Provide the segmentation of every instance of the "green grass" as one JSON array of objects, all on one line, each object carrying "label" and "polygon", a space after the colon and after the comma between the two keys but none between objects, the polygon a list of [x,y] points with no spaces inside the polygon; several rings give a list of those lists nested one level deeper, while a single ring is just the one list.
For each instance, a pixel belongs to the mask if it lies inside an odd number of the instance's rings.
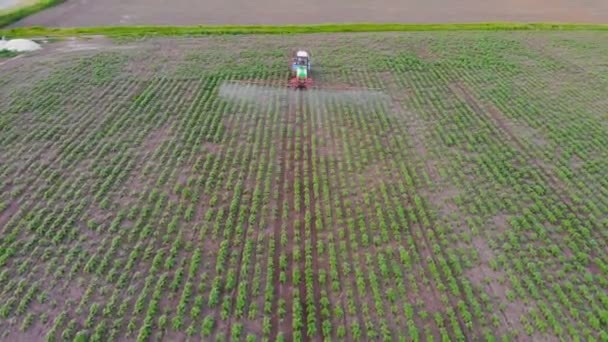
[{"label": "green grass", "polygon": [[364,23],[342,24],[294,25],[275,26],[271,25],[229,25],[207,26],[119,26],[97,27],[58,28],[36,27],[29,27],[0,30],[0,34],[12,37],[37,37],[46,36],[59,37],[89,35],[103,35],[111,37],[119,37],[132,36],[136,37],[147,36],[193,36],[219,34],[290,34],[313,33],[364,32],[381,32],[436,31],[480,31],[525,30],[595,30],[608,31],[608,25],[600,24],[574,24],[552,23],[511,23],[494,22],[490,23],[425,24],[384,24]]},{"label": "green grass", "polygon": [[0,28],[7,26],[24,18],[35,13],[50,7],[56,5],[65,1],[66,0],[39,0],[35,3],[24,7],[19,7],[4,12],[0,12]]},{"label": "green grass", "polygon": [[13,57],[17,55],[17,53],[12,51],[6,50],[0,50],[0,58],[9,58]]}]

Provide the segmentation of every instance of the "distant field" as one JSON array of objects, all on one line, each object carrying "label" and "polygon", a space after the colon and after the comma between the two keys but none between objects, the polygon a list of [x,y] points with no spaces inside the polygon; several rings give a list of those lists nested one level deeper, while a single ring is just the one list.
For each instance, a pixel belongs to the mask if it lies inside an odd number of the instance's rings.
[{"label": "distant field", "polygon": [[193,25],[226,24],[299,24],[368,22],[385,23],[447,23],[504,21],[533,22],[608,23],[608,2],[604,0],[457,0],[380,0],[349,1],[341,0],[328,1],[314,0],[304,2],[295,0],[204,0],[173,0],[169,2],[162,0],[98,0],[94,1],[68,0],[64,3],[31,16],[19,22],[14,26],[31,26],[70,27],[120,25]]},{"label": "distant field", "polygon": [[10,9],[11,9],[24,6],[29,5],[36,2],[36,0],[0,0],[0,14]]},{"label": "distant field", "polygon": [[[156,39],[115,43],[100,39],[55,42],[36,54],[0,59],[0,329],[2,340],[185,340],[188,335],[194,340],[405,340],[605,340],[608,321],[608,64],[608,34],[587,32],[442,32],[281,36],[219,36],[197,39]],[[311,49],[317,89],[298,92],[286,89],[286,58],[294,40]]]}]

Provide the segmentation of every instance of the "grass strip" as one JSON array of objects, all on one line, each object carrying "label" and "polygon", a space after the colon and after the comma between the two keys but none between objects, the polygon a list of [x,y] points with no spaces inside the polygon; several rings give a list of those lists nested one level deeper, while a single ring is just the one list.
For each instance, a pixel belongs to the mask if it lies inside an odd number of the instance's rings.
[{"label": "grass strip", "polygon": [[229,34],[292,34],[315,33],[364,32],[397,32],[420,31],[497,31],[520,30],[587,30],[608,31],[608,24],[581,24],[559,23],[521,23],[491,22],[487,23],[426,24],[380,24],[368,23],[344,24],[294,25],[231,25],[209,26],[117,26],[95,27],[59,28],[39,27],[28,27],[0,30],[0,34],[9,37],[63,37],[97,35],[112,37],[172,36],[191,36]]}]

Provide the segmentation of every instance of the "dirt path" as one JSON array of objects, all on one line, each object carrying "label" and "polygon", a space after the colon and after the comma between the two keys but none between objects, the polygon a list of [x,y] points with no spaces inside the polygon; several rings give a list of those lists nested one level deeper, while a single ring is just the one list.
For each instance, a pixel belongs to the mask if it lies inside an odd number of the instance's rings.
[{"label": "dirt path", "polygon": [[37,25],[57,27],[147,24],[166,25],[231,24],[304,24],[319,23],[392,22],[427,23],[438,22],[531,21],[608,23],[608,2],[601,0],[462,0],[458,1],[442,0],[383,0],[379,2],[370,0],[359,1],[355,3],[343,0],[329,2],[318,0],[314,0],[304,3],[294,0],[279,1],[275,0],[250,1],[246,0],[174,0],[169,3],[161,0],[68,0],[62,4],[31,16],[15,24],[14,26],[28,26]]}]

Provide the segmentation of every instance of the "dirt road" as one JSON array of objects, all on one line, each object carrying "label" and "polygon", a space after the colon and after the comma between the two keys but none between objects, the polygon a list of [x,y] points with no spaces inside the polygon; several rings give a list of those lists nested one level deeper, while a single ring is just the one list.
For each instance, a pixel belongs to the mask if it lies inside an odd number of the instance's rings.
[{"label": "dirt road", "polygon": [[68,0],[65,3],[22,20],[12,26],[23,26],[40,25],[56,27],[147,24],[168,25],[225,24],[300,24],[315,23],[392,22],[426,23],[435,22],[532,21],[608,23],[608,1],[602,0],[382,0],[335,0],[331,1],[315,0],[302,1],[290,0],[173,0],[169,2],[161,0]]}]

